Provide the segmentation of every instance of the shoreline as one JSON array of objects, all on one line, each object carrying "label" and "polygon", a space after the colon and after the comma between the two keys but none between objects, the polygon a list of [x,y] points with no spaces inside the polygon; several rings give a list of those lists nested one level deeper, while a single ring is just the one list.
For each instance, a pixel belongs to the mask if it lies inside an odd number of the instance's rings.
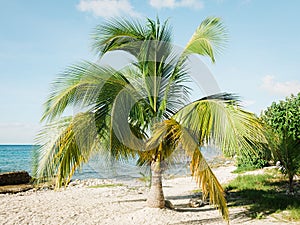
[{"label": "shoreline", "polygon": [[[194,197],[197,186],[194,180],[189,176],[183,176],[181,177],[163,179],[163,188],[166,199],[171,201],[177,210],[148,208],[146,205],[146,200],[148,192],[148,187],[141,181],[135,181],[121,184],[119,180],[95,179],[91,179],[74,181],[65,189],[63,188],[57,191],[47,189],[43,189],[36,191],[32,190],[15,194],[0,194],[0,224],[111,224],[123,224],[121,225],[141,224],[146,225],[159,224],[163,225],[168,224],[180,225],[197,224],[226,224],[218,211],[209,205],[199,208],[189,208],[189,200]],[[285,224],[271,217],[261,220],[253,220],[246,216],[247,209],[241,207],[229,207],[231,224],[263,224]],[[235,168],[234,166],[227,166],[212,169],[219,180],[223,184],[239,175],[231,173]]]}]

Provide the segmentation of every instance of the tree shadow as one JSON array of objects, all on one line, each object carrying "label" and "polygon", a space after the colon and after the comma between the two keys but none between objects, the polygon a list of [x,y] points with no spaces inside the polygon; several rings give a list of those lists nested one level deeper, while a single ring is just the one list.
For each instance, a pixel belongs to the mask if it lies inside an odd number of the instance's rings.
[{"label": "tree shadow", "polygon": [[[177,223],[172,223],[172,225],[192,225],[207,224],[214,222],[222,222],[222,218],[206,218],[208,219],[195,220],[181,221]],[[224,223],[225,225],[225,222]]]},{"label": "tree shadow", "polygon": [[253,188],[254,189],[250,188],[242,190],[238,190],[234,189],[230,190],[226,190],[227,196],[226,196],[229,207],[240,206],[247,206],[248,209],[247,216],[254,218],[259,214],[262,215],[269,215],[273,213],[278,212],[278,210],[285,210],[291,207],[295,208],[300,210],[300,194],[296,192],[294,195],[290,195],[286,194],[286,183],[281,181],[276,182],[265,182],[270,188],[270,190],[261,190]]},{"label": "tree shadow", "polygon": [[211,211],[217,210],[215,208],[211,207],[206,207],[192,208],[187,204],[177,204],[173,206],[175,207],[174,211],[181,212],[199,212],[204,211],[202,212]]},{"label": "tree shadow", "polygon": [[132,199],[122,200],[114,201],[111,203],[123,203],[138,202],[146,202],[147,199],[143,198],[139,198],[141,199]]},{"label": "tree shadow", "polygon": [[195,198],[201,198],[201,195],[190,194],[188,195],[181,195],[171,196],[167,196],[166,199],[171,200],[181,200]]},{"label": "tree shadow", "polygon": [[[177,223],[172,223],[172,225],[191,225],[208,224],[213,223],[224,224],[228,224],[221,218],[223,217],[218,214],[216,214],[215,213],[216,217],[212,217],[200,219],[197,220],[193,219],[185,221],[175,222]],[[232,221],[236,219],[240,220],[243,224],[244,223],[251,220],[250,217],[248,220],[246,216],[245,218],[245,213],[243,212],[238,212],[234,213],[231,213],[230,216],[230,221]]]}]

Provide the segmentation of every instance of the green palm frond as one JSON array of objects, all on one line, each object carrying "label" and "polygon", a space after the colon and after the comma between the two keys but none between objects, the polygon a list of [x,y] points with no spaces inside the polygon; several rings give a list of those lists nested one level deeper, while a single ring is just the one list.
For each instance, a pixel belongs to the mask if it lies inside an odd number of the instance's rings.
[{"label": "green palm frond", "polygon": [[165,62],[167,58],[171,54],[173,47],[171,43],[172,40],[171,35],[171,29],[168,25],[168,20],[161,24],[158,17],[156,21],[147,18],[148,33],[146,38],[141,45],[140,53],[137,58],[142,67],[146,61],[148,63],[147,68],[155,70],[150,72],[151,75],[155,74],[152,72],[157,72],[160,64]]},{"label": "green palm frond", "polygon": [[146,39],[149,32],[148,29],[143,26],[137,21],[128,20],[124,19],[114,19],[96,27],[95,31],[93,32],[92,37],[94,41],[92,47],[100,56],[104,55],[107,51],[122,50],[126,51],[136,57],[137,57],[140,52],[142,41]]},{"label": "green palm frond", "polygon": [[147,26],[149,29],[149,39],[151,40],[155,40],[168,43],[172,41],[171,33],[171,29],[168,25],[168,20],[164,21],[162,25],[158,17],[154,20],[147,18]]},{"label": "green palm frond", "polygon": [[191,132],[194,136],[198,138],[197,140],[201,146],[206,145],[212,145],[222,149],[223,153],[230,156],[237,154],[242,151],[249,152],[253,151],[254,148],[260,149],[262,148],[261,144],[266,142],[263,125],[257,117],[252,113],[245,111],[238,106],[236,97],[228,94],[220,94],[207,97],[194,102],[184,107],[174,115],[174,119]]},{"label": "green palm frond", "polygon": [[73,118],[65,118],[57,122],[48,125],[42,130],[40,132],[37,138],[37,143],[41,144],[38,150],[38,157],[39,164],[35,171],[35,175],[37,178],[52,177],[56,177],[56,187],[60,188],[63,182],[66,186],[77,168],[80,168],[81,164],[87,162],[93,153],[98,152],[100,148],[98,134],[94,121],[94,115],[90,113],[81,113]]},{"label": "green palm frond", "polygon": [[288,174],[289,173],[294,175],[295,174],[300,174],[300,169],[299,171],[300,165],[300,140],[298,139],[294,139],[294,137],[290,135],[287,135],[285,131],[282,136],[278,134],[271,131],[268,133],[269,143],[268,147],[269,147],[274,155],[275,160],[279,160],[285,169],[284,173]]},{"label": "green palm frond", "polygon": [[53,177],[56,171],[55,167],[53,163],[56,155],[58,151],[56,144],[59,139],[61,135],[67,128],[70,124],[72,120],[72,117],[66,117],[68,118],[63,118],[51,124],[46,124],[43,128],[38,134],[36,138],[36,143],[39,147],[35,149],[36,153],[35,154],[35,160],[39,163],[35,167],[34,176],[38,178],[42,178]]},{"label": "green palm frond", "polygon": [[188,74],[188,70],[185,64],[183,62],[179,67],[176,61],[179,56],[175,55],[169,57],[168,62],[164,66],[162,73],[162,81],[161,81],[158,94],[159,98],[158,108],[159,112],[168,114],[168,117],[170,117],[176,112],[184,105],[189,102],[190,89],[188,85],[191,80],[190,76]]},{"label": "green palm frond", "polygon": [[94,41],[92,46],[95,51],[101,56],[110,51],[121,50],[125,51],[131,54],[137,58],[139,58],[139,61],[156,61],[154,60],[147,60],[144,58],[146,55],[148,58],[155,47],[158,56],[166,55],[167,47],[171,41],[171,32],[166,20],[162,25],[158,19],[155,21],[148,19],[147,20],[146,26],[142,26],[139,21],[128,20],[119,18],[108,21],[105,23],[96,27],[95,31],[93,33],[92,37]]},{"label": "green palm frond", "polygon": [[300,173],[300,148],[300,140],[298,139],[295,140],[292,136],[288,136],[286,137],[282,137],[281,144],[280,142],[279,149],[281,149],[277,152],[281,152],[279,154],[285,154],[287,155],[280,157],[285,160],[283,160],[283,166],[288,169],[291,174],[295,174],[299,175]]},{"label": "green palm frond", "polygon": [[[51,92],[48,99],[44,105],[45,109],[43,114],[42,121],[47,119],[51,121],[57,118],[65,111],[67,107],[74,106],[78,106],[83,108],[91,106],[94,104],[99,103],[99,97],[102,96],[101,92],[105,91],[105,84],[109,85],[114,86],[114,88],[110,87],[111,90],[118,89],[122,89],[122,87],[127,85],[127,81],[115,70],[111,68],[107,67],[101,67],[96,64],[88,62],[84,62],[70,67],[53,83],[51,88]],[[107,97],[108,92],[105,96]]]},{"label": "green palm frond", "polygon": [[[139,105],[139,100],[141,99],[136,99],[134,93],[131,88],[132,87],[128,87],[121,90],[115,100],[111,111],[110,124],[110,131],[111,135],[115,135],[117,138],[119,143],[126,147],[128,149],[132,149],[136,151],[144,148],[144,144],[145,134],[141,127],[135,126],[134,125],[129,122],[135,122],[132,120],[128,120],[128,117],[132,108],[139,111],[137,114],[142,114],[141,110],[143,109],[137,106],[133,107],[135,105]],[[111,142],[111,146],[115,143]]]},{"label": "green palm frond", "polygon": [[184,51],[183,56],[194,53],[197,54],[210,57],[213,63],[215,61],[215,54],[221,52],[225,45],[227,38],[227,32],[220,19],[215,17],[208,17],[201,23],[186,46]]}]

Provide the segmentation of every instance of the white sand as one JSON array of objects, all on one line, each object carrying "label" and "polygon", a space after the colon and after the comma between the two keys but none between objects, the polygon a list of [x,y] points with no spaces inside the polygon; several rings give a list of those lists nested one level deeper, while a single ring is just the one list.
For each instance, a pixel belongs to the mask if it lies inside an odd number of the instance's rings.
[{"label": "white sand", "polygon": [[[177,208],[182,209],[177,211],[166,209],[155,209],[146,207],[147,189],[142,183],[133,182],[129,185],[105,188],[90,188],[85,185],[76,185],[60,191],[45,190],[41,191],[28,191],[23,193],[0,195],[0,224],[88,224],[117,224],[124,225],[128,224],[156,225],[175,224],[179,225],[186,224],[226,224],[222,219],[218,211],[208,205],[200,208],[187,208],[188,203],[193,194],[193,190],[197,188],[193,180],[189,177],[182,177],[178,178],[164,180],[164,191],[166,199],[169,199]],[[245,216],[245,209],[241,208],[234,208],[230,207],[230,212],[231,224],[285,224],[281,221],[278,221],[274,218],[270,217],[260,220],[252,220]],[[215,168],[214,171],[221,183],[226,183],[238,175],[230,173],[236,168],[232,166]],[[109,181],[97,180],[93,183],[102,183]]]}]

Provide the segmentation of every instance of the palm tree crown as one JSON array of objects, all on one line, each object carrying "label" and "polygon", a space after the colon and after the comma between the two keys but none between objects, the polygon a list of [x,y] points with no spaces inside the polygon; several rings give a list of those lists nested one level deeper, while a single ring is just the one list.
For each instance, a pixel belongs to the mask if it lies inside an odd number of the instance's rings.
[{"label": "palm tree crown", "polygon": [[[98,26],[93,34],[93,48],[100,57],[111,51],[125,51],[133,57],[132,62],[120,70],[90,62],[84,62],[70,67],[53,83],[51,92],[45,104],[45,109],[42,120],[47,122],[44,129],[40,132],[37,139],[40,146],[36,158],[38,162],[36,169],[36,177],[43,177],[56,176],[57,188],[70,180],[75,170],[88,160],[94,153],[99,152],[109,157],[119,160],[123,160],[138,157],[137,165],[150,165],[152,172],[152,185],[147,205],[154,207],[164,207],[164,201],[161,180],[162,167],[161,163],[172,156],[178,147],[191,158],[191,169],[192,175],[200,186],[205,196],[209,194],[210,202],[219,208],[224,218],[228,221],[228,212],[223,190],[221,186],[203,157],[200,150],[201,146],[212,145],[219,147],[225,154],[232,155],[241,150],[248,150],[256,143],[261,142],[263,137],[261,125],[254,115],[243,110],[239,107],[237,98],[230,94],[217,94],[205,97],[193,102],[189,102],[190,89],[187,85],[191,78],[188,65],[188,57],[192,54],[207,56],[215,63],[215,54],[222,49],[226,40],[226,31],[219,18],[207,18],[200,25],[184,49],[179,53],[171,43],[171,30],[167,22],[162,23],[158,20],[147,19],[145,26],[139,22],[121,19],[112,20]],[[82,108],[81,112],[69,117],[61,117],[68,106],[74,106]]]}]

